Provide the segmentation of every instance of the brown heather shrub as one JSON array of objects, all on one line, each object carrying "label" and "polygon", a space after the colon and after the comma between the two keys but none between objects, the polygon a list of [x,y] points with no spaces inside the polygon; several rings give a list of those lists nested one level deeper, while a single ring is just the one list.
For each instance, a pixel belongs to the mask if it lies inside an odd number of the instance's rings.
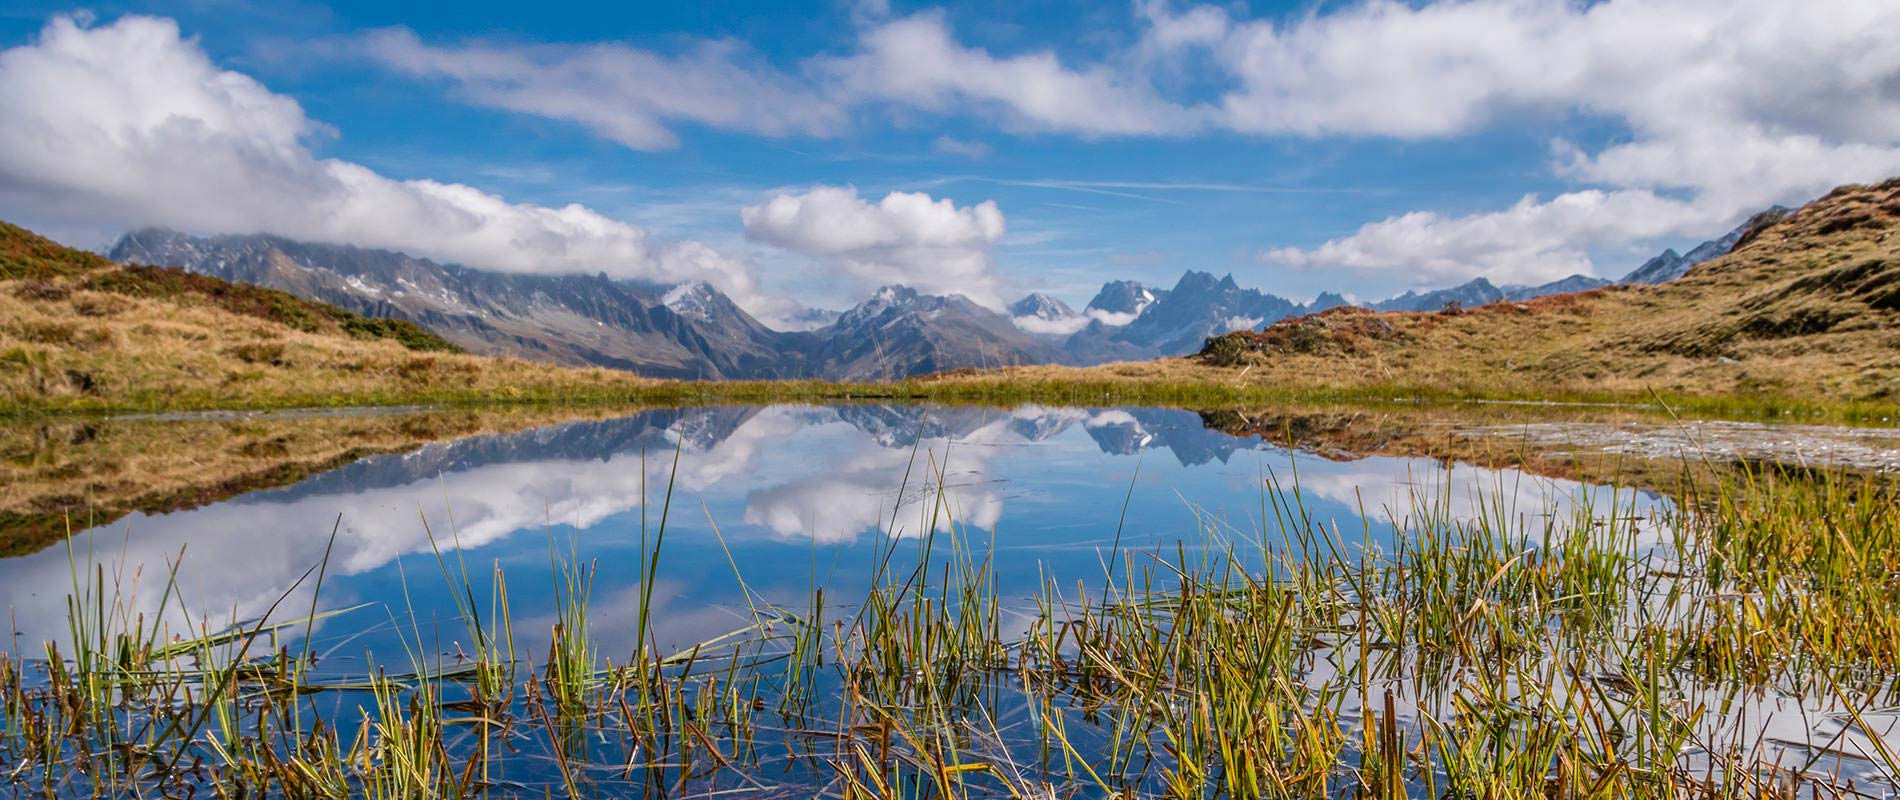
[{"label": "brown heather shrub", "polygon": [[111,295],[95,293],[82,293],[72,298],[71,304],[75,312],[83,316],[92,317],[109,317],[124,313],[132,307],[132,303],[124,298]]},{"label": "brown heather shrub", "polygon": [[24,300],[45,301],[60,301],[70,295],[70,289],[63,285],[42,280],[28,280],[20,283],[14,290],[14,295]]},{"label": "brown heather shrub", "polygon": [[[1215,366],[1238,366],[1277,355],[1318,355],[1325,356],[1358,355],[1370,352],[1376,344],[1404,341],[1409,337],[1394,322],[1405,317],[1401,314],[1373,312],[1362,308],[1343,306],[1312,314],[1280,320],[1261,332],[1237,331],[1208,339],[1199,355],[1203,362]],[[1463,312],[1436,312],[1428,316],[1442,317],[1455,316]]]},{"label": "brown heather shrub", "polygon": [[282,343],[270,342],[256,342],[240,344],[226,348],[224,352],[247,364],[266,364],[272,366],[284,366],[287,362],[285,358],[285,347]]}]

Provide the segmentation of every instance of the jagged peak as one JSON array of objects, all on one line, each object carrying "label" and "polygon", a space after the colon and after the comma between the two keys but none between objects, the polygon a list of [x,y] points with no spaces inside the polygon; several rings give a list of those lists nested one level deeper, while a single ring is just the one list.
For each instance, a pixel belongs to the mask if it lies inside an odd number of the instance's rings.
[{"label": "jagged peak", "polygon": [[1306,307],[1313,310],[1322,310],[1351,304],[1349,300],[1341,294],[1333,291],[1321,291]]},{"label": "jagged peak", "polygon": [[1179,292],[1185,290],[1189,291],[1217,286],[1220,282],[1212,273],[1194,270],[1189,270],[1184,272],[1182,276],[1178,281],[1173,291]]},{"label": "jagged peak", "polygon": [[1064,319],[1076,316],[1074,310],[1062,300],[1041,292],[1033,292],[1006,307],[1011,317],[1032,317],[1049,320]]}]

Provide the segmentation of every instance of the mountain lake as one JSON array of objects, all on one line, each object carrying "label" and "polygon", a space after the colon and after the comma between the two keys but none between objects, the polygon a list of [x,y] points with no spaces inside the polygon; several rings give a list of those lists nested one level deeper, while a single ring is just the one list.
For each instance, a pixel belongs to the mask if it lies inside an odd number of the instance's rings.
[{"label": "mountain lake", "polygon": [[[1366,794],[1380,753],[1413,752],[1393,781],[1417,797],[1457,788],[1464,759],[1525,757],[1539,774],[1571,768],[1548,737],[1601,738],[1628,763],[1730,787],[1741,778],[1885,792],[1882,747],[1900,750],[1891,664],[1851,691],[1798,672],[1716,673],[1636,655],[1643,637],[1702,631],[1711,597],[1691,554],[1695,475],[1775,462],[1889,476],[1900,469],[1900,430],[1679,420],[1608,410],[1348,408],[1195,411],[1155,408],[990,408],[871,404],[666,409],[442,430],[418,423],[434,410],[172,417],[10,425],[1,436],[11,474],[0,585],[19,697],[52,683],[44,642],[69,655],[143,644],[142,667],[174,681],[164,702],[121,702],[100,731],[53,746],[24,742],[37,712],[7,711],[0,769],[12,787],[67,796],[148,787],[261,785],[268,794],[298,794],[294,781],[187,767],[176,759],[311,763],[307,787],[382,785],[399,761],[441,793],[560,794],[1101,796],[1108,793],[1245,796],[1238,774],[1272,775],[1289,796]],[[1241,735],[1219,707],[1180,707],[1183,697],[1230,697],[1210,663],[1186,664],[1194,644],[1162,638],[1239,635],[1186,613],[1184,593],[1272,594],[1249,636],[1274,628],[1271,686],[1247,712],[1279,761],[1244,767],[1217,740]],[[343,423],[428,432],[293,468],[269,468],[272,437],[336,438]],[[69,766],[117,747],[128,779],[116,786]],[[322,720],[316,746],[272,733],[302,714]],[[1372,597],[1412,615],[1451,608],[1441,624],[1381,618]],[[166,706],[223,704],[228,712],[180,725]],[[83,469],[34,466],[112,446]],[[1459,726],[1501,703],[1512,709],[1476,732]],[[261,457],[218,476],[220,451]],[[1588,591],[1564,564],[1601,563]],[[1468,648],[1441,640],[1457,630],[1487,631]],[[401,755],[428,718],[432,745]],[[1505,622],[1503,603],[1538,605]]]}]

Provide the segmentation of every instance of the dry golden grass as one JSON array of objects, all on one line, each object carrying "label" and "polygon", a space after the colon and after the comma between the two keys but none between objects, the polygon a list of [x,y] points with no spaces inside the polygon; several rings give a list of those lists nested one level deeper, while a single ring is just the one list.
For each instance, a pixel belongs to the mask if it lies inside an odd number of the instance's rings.
[{"label": "dry golden grass", "polygon": [[121,267],[92,254],[65,248],[16,227],[0,224],[0,410],[13,412],[123,408],[262,407],[296,405],[380,404],[434,400],[556,399],[579,394],[636,393],[659,382],[605,369],[573,369],[444,351],[453,347],[408,323],[370,319],[280,293],[171,270]]},{"label": "dry golden grass", "polygon": [[1202,357],[1081,368],[1027,367],[942,378],[946,382],[1040,385],[1209,385],[1239,392],[1268,389],[1343,394],[1379,392],[1474,398],[1642,398],[1653,392],[1674,397],[1777,398],[1891,404],[1900,400],[1900,178],[1875,186],[1844,187],[1747,239],[1729,255],[1699,266],[1678,281],[1658,286],[1618,287],[1517,303],[1497,303],[1453,313],[1386,313],[1341,309],[1282,322],[1261,333],[1235,333],[1214,341]]},{"label": "dry golden grass", "polygon": [[558,395],[565,390],[632,389],[651,383],[630,374],[597,369],[584,370],[450,353],[417,352],[391,340],[364,340],[303,331],[214,308],[76,289],[60,299],[36,299],[44,288],[17,281],[0,282],[0,406],[85,408],[89,406],[182,407],[371,403],[394,397],[517,397],[527,393]]},{"label": "dry golden grass", "polygon": [[[403,323],[335,317],[344,312],[277,293],[176,274],[146,276],[0,223],[0,416],[66,411],[507,402],[678,403],[788,401],[877,398],[989,403],[1162,404],[1201,407],[1282,400],[1469,399],[1638,401],[1658,396],[1703,414],[1785,414],[1791,410],[1852,419],[1894,415],[1900,401],[1900,178],[1873,187],[1847,186],[1747,238],[1734,251],[1665,286],[1615,288],[1445,313],[1384,313],[1346,308],[1284,321],[1261,333],[1236,333],[1215,339],[1201,357],[1078,368],[1039,366],[957,371],[889,384],[839,384],[823,382],[685,382],[645,379],[628,373],[416,350],[441,340]],[[165,291],[124,291],[158,280]]]}]

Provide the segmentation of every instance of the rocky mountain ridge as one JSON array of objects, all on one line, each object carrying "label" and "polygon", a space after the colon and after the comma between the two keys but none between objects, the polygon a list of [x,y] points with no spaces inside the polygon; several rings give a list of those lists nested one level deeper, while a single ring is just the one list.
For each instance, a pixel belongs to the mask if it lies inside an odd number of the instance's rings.
[{"label": "rocky mountain ridge", "polygon": [[[518,357],[571,366],[605,366],[657,377],[701,379],[810,378],[841,380],[891,379],[943,370],[1041,363],[1089,364],[1191,354],[1209,337],[1233,330],[1258,330],[1284,319],[1352,304],[1332,291],[1304,304],[1237,284],[1232,276],[1190,270],[1166,290],[1129,280],[1107,281],[1081,312],[1047,293],[1029,293],[1000,314],[957,295],[928,295],[892,285],[845,312],[806,309],[779,330],[764,324],[712,285],[696,282],[671,287],[594,275],[546,275],[487,272],[383,250],[301,242],[267,235],[201,237],[147,228],[124,235],[108,254],[114,261],[170,266],[330,303],[366,316],[409,320],[477,354]],[[1536,286],[1498,286],[1481,277],[1458,286],[1403,295],[1363,305],[1373,310],[1438,311],[1600,288],[1612,282],[1582,274]],[[1662,282],[1735,246],[1748,224],[1680,255],[1668,250],[1623,278],[1622,283]],[[1786,209],[1770,209],[1757,222]]]},{"label": "rocky mountain ridge", "polygon": [[1592,291],[1434,313],[1339,309],[1211,339],[1196,362],[1206,367],[1248,370],[1255,380],[1343,388],[1376,381],[1466,396],[1550,396],[1552,392],[1630,396],[1682,395],[1849,400],[1889,403],[1900,394],[1900,177],[1873,185],[1845,185],[1795,211],[1762,214],[1727,241],[1718,240],[1712,249],[1729,248],[1663,284],[1625,283]]}]

